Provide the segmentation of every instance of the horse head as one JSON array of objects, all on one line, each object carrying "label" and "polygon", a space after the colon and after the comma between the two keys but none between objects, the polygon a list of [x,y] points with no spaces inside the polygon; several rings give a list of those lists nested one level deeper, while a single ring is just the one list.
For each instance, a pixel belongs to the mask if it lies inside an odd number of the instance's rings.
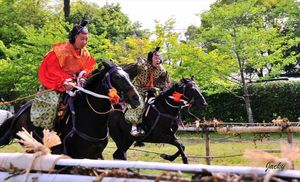
[{"label": "horse head", "polygon": [[[131,82],[128,75],[122,68],[118,66],[114,63],[110,61],[111,62],[102,62],[102,65],[98,68],[96,72],[99,72],[99,74],[103,73],[105,75],[102,75],[103,79],[101,81],[105,88],[110,91],[113,89],[115,89],[117,93],[113,93],[113,94],[109,96],[120,96],[121,99],[124,99],[125,102],[127,102],[134,108],[138,107],[140,104],[140,97],[136,89],[132,83]],[[93,73],[93,75],[97,74],[98,73]],[[112,93],[107,93],[110,94]]]},{"label": "horse head", "polygon": [[[196,107],[200,108],[204,107],[206,108],[208,104],[207,103],[203,95],[202,94],[200,89],[194,80],[193,77],[191,78],[182,78],[180,82],[181,83],[175,84],[175,89],[174,89],[178,94],[177,93],[178,98],[176,99],[180,99],[183,102],[190,105],[194,104]],[[175,96],[175,97],[177,96],[173,94]]]}]

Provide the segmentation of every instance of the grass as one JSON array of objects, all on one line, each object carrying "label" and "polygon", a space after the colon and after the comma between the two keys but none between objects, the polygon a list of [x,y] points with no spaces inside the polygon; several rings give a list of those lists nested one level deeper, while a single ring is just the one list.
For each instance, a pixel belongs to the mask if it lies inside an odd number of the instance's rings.
[{"label": "grass", "polygon": [[[249,149],[270,150],[280,150],[281,143],[287,143],[287,138],[286,134],[256,135],[228,135],[210,134],[210,156],[225,156],[235,154],[243,154],[245,150]],[[206,160],[202,158],[192,158],[189,156],[205,156],[205,141],[201,134],[179,134],[178,137],[180,141],[184,144],[186,148],[185,152],[189,159],[189,164],[206,164]],[[151,153],[133,150],[129,150],[127,156],[129,161],[141,161],[164,162],[169,162],[160,158],[158,154]],[[235,156],[237,157],[216,158],[212,159],[211,164],[214,165],[249,166],[250,162],[242,156]],[[146,147],[136,148],[138,149],[147,150],[159,153],[163,153],[172,154],[176,152],[178,148],[165,144],[158,144],[146,143]],[[109,143],[104,152],[104,157],[107,159],[112,159],[112,155],[115,150],[115,145],[111,139]],[[11,144],[0,149],[0,152],[22,152],[22,148],[17,144]],[[294,146],[300,147],[300,137],[294,133],[293,142]],[[295,163],[295,168],[300,170],[300,158]],[[181,159],[180,157],[175,160],[175,163],[182,163]],[[278,156],[281,154],[271,154]]]}]

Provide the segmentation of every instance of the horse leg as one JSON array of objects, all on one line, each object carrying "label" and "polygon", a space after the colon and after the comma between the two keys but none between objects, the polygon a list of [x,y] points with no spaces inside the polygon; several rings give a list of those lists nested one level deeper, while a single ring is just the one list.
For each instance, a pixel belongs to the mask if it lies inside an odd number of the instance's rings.
[{"label": "horse leg", "polygon": [[167,143],[175,146],[179,149],[178,150],[175,154],[172,155],[162,154],[159,156],[166,160],[173,161],[180,155],[181,155],[182,160],[184,164],[188,164],[188,161],[186,156],[184,152],[185,148],[184,145],[174,138],[174,137],[168,135],[166,136],[160,136],[162,137],[162,141],[165,141],[162,143]]},{"label": "horse leg", "polygon": [[10,118],[3,122],[3,123],[0,127],[0,146],[6,145],[9,144],[9,143],[14,136],[15,135],[14,130],[16,121],[15,121],[14,117],[12,117]]},{"label": "horse leg", "polygon": [[115,159],[122,160],[127,160],[127,151],[133,143],[133,141],[129,140],[122,140],[124,141],[117,143],[116,141],[117,149],[113,154],[113,158]]},{"label": "horse leg", "polygon": [[[178,150],[175,154],[171,155],[163,154],[160,155],[160,157],[166,160],[173,161],[181,154],[180,150]],[[185,146],[180,143],[178,144],[180,144],[183,151],[185,150]]]}]

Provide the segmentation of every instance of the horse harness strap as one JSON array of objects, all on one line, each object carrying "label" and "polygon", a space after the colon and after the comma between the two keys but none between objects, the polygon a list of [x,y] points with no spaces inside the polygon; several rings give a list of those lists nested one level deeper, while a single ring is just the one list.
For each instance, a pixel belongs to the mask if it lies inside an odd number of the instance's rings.
[{"label": "horse harness strap", "polygon": [[85,96],[87,103],[94,113],[95,112],[97,114],[102,115],[103,114],[107,114],[113,111],[114,111],[114,109],[112,105],[111,108],[107,111],[103,112],[99,111],[96,111],[91,104],[89,100],[87,95],[85,95]]},{"label": "horse harness strap", "polygon": [[66,143],[66,139],[69,137],[71,137],[75,134],[76,134],[81,137],[81,138],[86,140],[90,142],[101,142],[106,139],[108,138],[108,131],[106,136],[102,138],[97,138],[89,136],[86,134],[76,129],[75,122],[75,111],[74,106],[73,99],[74,98],[70,97],[68,98],[68,102],[72,117],[72,130],[65,136],[63,140],[64,145],[63,147],[64,153],[67,153]]},{"label": "horse harness strap", "polygon": [[158,114],[156,117],[154,124],[152,125],[149,131],[150,132],[146,132],[148,133],[140,139],[138,140],[141,141],[148,137],[154,129],[158,123],[159,120],[161,116],[168,118],[172,120],[176,120],[178,117],[170,116],[172,115],[162,113],[158,110],[154,104],[149,104],[148,108],[149,107],[151,106]]}]

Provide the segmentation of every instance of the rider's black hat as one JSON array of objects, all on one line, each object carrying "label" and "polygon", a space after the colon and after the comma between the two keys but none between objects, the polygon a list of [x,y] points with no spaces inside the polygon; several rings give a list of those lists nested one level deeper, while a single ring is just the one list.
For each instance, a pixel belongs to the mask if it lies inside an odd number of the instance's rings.
[{"label": "rider's black hat", "polygon": [[88,23],[88,21],[87,20],[83,20],[80,24],[75,24],[73,28],[69,33],[69,39],[72,44],[75,43],[75,39],[78,34],[80,33],[87,34],[88,32],[88,30],[86,26]]},{"label": "rider's black hat", "polygon": [[[150,64],[152,62],[152,58],[154,54],[160,50],[160,48],[158,45],[157,47],[153,49],[153,50],[149,52],[147,58],[147,60]],[[161,61],[162,63],[162,60]]]}]

